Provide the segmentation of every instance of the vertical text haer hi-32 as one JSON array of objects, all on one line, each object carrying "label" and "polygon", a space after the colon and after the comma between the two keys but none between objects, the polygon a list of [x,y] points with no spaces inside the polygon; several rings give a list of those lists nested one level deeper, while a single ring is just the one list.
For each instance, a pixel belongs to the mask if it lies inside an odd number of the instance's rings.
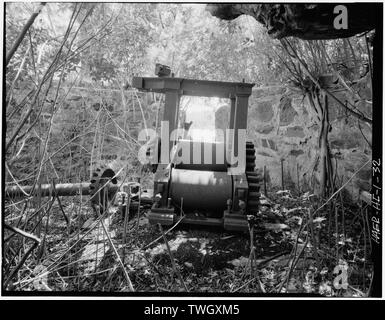
[{"label": "vertical text haer hi-32", "polygon": [[380,244],[381,234],[381,209],[382,205],[381,192],[381,159],[372,161],[372,211],[371,224],[371,238],[376,244]]}]

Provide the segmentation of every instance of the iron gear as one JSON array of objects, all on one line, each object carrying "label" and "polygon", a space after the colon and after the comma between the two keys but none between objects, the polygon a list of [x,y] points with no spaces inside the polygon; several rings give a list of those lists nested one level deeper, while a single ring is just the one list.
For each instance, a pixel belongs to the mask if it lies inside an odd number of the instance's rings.
[{"label": "iron gear", "polygon": [[255,216],[259,213],[260,191],[260,187],[263,180],[263,176],[258,168],[256,170],[255,161],[256,157],[255,156],[255,148],[252,142],[248,141],[246,144],[246,175],[248,183],[249,191],[247,205],[247,214]]},{"label": "iron gear", "polygon": [[115,188],[112,190],[108,187],[112,184],[117,186],[117,179],[115,176],[115,172],[110,168],[104,165],[103,165],[96,168],[92,174],[92,177],[90,183],[90,199],[92,207],[99,213],[103,214],[108,207],[109,202],[114,198],[117,189]]}]

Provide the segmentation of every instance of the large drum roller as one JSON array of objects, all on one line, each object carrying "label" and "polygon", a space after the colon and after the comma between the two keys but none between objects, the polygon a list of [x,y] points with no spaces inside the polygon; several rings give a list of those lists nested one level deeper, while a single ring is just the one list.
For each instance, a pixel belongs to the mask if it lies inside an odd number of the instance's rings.
[{"label": "large drum roller", "polygon": [[203,171],[179,169],[174,169],[171,171],[170,190],[170,196],[174,203],[179,207],[183,206],[183,210],[187,212],[200,213],[205,214],[209,217],[221,217],[226,209],[227,200],[232,198],[232,177],[225,172],[211,171]]},{"label": "large drum roller", "polygon": [[[247,215],[253,215],[258,213],[259,194],[261,175],[255,171],[255,152],[253,143],[244,141],[247,124],[248,99],[252,91],[253,84],[196,80],[171,77],[169,67],[157,65],[155,78],[134,77],[132,84],[138,90],[156,92],[165,94],[165,105],[162,124],[167,124],[167,128],[162,127],[162,138],[159,143],[159,163],[153,166],[155,171],[154,184],[154,203],[148,217],[150,222],[171,225],[177,222],[191,224],[222,226],[228,230],[248,230]],[[229,130],[224,136],[226,141],[214,142],[205,142],[182,139],[175,141],[166,139],[173,136],[172,132],[178,128],[179,108],[181,95],[194,96],[227,98],[231,101]],[[165,162],[165,155],[171,155]],[[232,166],[237,166],[238,170],[234,171]]]}]

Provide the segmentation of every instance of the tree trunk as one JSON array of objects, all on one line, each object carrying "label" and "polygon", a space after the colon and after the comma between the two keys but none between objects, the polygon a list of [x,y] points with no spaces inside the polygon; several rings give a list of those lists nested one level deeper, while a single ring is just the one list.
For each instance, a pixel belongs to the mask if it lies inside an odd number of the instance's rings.
[{"label": "tree trunk", "polygon": [[333,177],[333,169],[331,161],[329,144],[328,139],[328,135],[330,130],[330,126],[328,114],[328,97],[326,93],[322,91],[315,89],[308,93],[309,101],[313,109],[316,113],[317,117],[316,117],[320,128],[319,139],[320,156],[319,159],[320,181],[318,191],[317,189],[317,194],[325,198],[334,188]]}]

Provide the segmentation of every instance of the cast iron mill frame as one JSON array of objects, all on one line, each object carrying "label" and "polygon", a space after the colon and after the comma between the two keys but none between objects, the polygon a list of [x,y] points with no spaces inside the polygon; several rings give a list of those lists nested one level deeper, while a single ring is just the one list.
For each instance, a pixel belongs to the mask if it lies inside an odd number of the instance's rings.
[{"label": "cast iron mill frame", "polygon": [[172,75],[170,69],[166,66],[157,64],[155,72],[159,77],[134,77],[131,85],[141,91],[161,93],[165,95],[163,121],[169,124],[169,133],[178,128],[178,119],[181,96],[193,96],[227,98],[231,100],[229,131],[223,144],[219,143],[204,143],[202,150],[211,150],[215,155],[223,149],[228,158],[232,158],[237,152],[238,162],[243,167],[235,174],[228,174],[232,166],[228,163],[219,161],[214,155],[212,164],[187,164],[181,163],[176,165],[171,162],[161,163],[163,152],[170,154],[171,150],[176,147],[176,152],[183,150],[183,146],[193,150],[194,141],[181,139],[169,143],[168,148],[162,148],[157,156],[160,161],[156,167],[154,179],[154,203],[148,216],[150,223],[159,223],[163,225],[172,225],[178,221],[178,216],[183,212],[183,218],[180,222],[186,224],[221,226],[228,230],[248,230],[247,214],[258,214],[259,191],[262,178],[260,173],[255,170],[255,149],[252,142],[247,142],[243,145],[238,145],[238,139],[241,135],[241,130],[246,133],[247,125],[248,99],[252,92],[253,84],[241,82],[225,82],[177,78]]}]

